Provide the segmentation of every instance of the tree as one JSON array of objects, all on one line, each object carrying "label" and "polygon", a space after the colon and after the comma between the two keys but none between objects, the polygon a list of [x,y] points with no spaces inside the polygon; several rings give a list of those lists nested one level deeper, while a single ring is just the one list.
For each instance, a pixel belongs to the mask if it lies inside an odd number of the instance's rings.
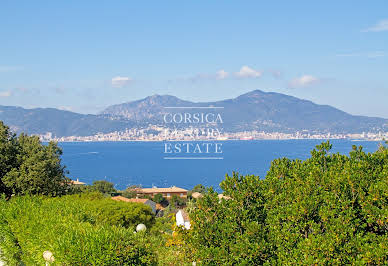
[{"label": "tree", "polygon": [[203,184],[198,184],[190,191],[195,192],[204,193],[206,190],[205,186],[201,185]]},{"label": "tree", "polygon": [[15,134],[12,134],[7,126],[4,125],[2,121],[0,121],[0,194],[4,194],[9,197],[12,193],[12,188],[8,186],[4,183],[4,178],[12,169],[17,167],[17,154],[18,150],[17,149],[18,145],[17,144],[17,140]]},{"label": "tree", "polygon": [[206,187],[201,184],[197,184],[192,190],[188,191],[187,196],[188,199],[196,201],[197,200],[193,198],[192,195],[195,192],[201,193],[202,194],[206,192]]},{"label": "tree", "polygon": [[202,198],[198,199],[196,208],[192,209],[190,216],[192,223],[192,230],[181,230],[180,233],[185,240],[188,251],[192,252],[192,260],[199,261],[205,264],[246,264],[250,265],[271,264],[281,265],[286,264],[326,265],[331,264],[362,264],[383,265],[388,259],[387,249],[388,237],[388,149],[384,146],[374,153],[364,153],[361,147],[354,146],[349,155],[330,154],[331,144],[326,142],[318,146],[311,153],[311,158],[304,161],[281,158],[273,161],[265,179],[253,175],[241,176],[236,173],[227,177],[220,185],[224,192],[230,199],[218,199],[217,193],[210,189]]},{"label": "tree", "polygon": [[65,176],[65,167],[61,165],[61,158],[62,151],[55,142],[51,142],[47,145],[42,144],[37,136],[29,136],[22,134],[17,137],[8,130],[10,129],[0,122],[0,149],[1,153],[0,158],[0,192],[4,194],[9,198],[13,194],[17,195],[30,194],[40,194],[54,196],[58,196],[67,193],[68,189],[68,180]]},{"label": "tree", "polygon": [[165,200],[165,199],[161,193],[158,193],[154,195],[153,200],[155,202],[160,204],[164,202]]},{"label": "tree", "polygon": [[182,198],[176,195],[172,195],[169,201],[169,204],[174,207],[183,206],[186,204],[186,201]]},{"label": "tree", "polygon": [[92,186],[92,190],[97,191],[98,191],[105,194],[109,194],[113,192],[116,192],[116,189],[114,188],[114,184],[110,182],[104,180],[100,180],[98,181],[94,181]]},{"label": "tree", "polygon": [[127,198],[135,198],[137,195],[137,190],[139,187],[135,185],[130,185],[132,186],[128,187],[123,191],[118,191],[122,194],[120,195]]}]

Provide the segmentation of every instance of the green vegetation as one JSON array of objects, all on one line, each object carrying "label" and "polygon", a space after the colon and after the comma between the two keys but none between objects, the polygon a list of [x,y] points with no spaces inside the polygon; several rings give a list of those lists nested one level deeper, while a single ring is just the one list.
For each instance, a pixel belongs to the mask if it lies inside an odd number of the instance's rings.
[{"label": "green vegetation", "polygon": [[[324,142],[311,152],[311,158],[304,161],[281,158],[273,161],[265,179],[253,175],[241,176],[237,173],[227,177],[220,185],[226,198],[218,199],[218,193],[201,185],[196,185],[191,192],[201,192],[203,197],[189,201],[173,195],[162,217],[155,218],[150,207],[140,203],[118,202],[106,197],[113,193],[118,193],[133,198],[136,194],[134,187],[121,192],[116,192],[113,184],[105,181],[97,181],[91,186],[70,187],[60,160],[61,151],[54,142],[43,146],[37,137],[15,136],[0,121],[0,256],[10,265],[44,265],[43,252],[48,250],[53,253],[55,260],[51,265],[189,265],[193,261],[203,265],[364,265],[388,265],[388,148],[382,145],[376,152],[367,154],[359,147],[354,146],[349,156],[330,153],[331,143]],[[190,215],[192,229],[186,230],[174,224],[176,210],[185,206]],[[135,226],[140,223],[146,224],[146,232],[134,233]],[[158,194],[152,199],[159,203],[166,203],[162,195]]]},{"label": "green vegetation", "polygon": [[127,188],[123,191],[119,191],[120,195],[127,198],[135,198],[137,195],[136,188],[137,190],[138,186],[133,185]]},{"label": "green vegetation", "polygon": [[0,210],[2,214],[0,218],[0,245],[4,253],[5,258],[12,266],[17,261],[22,261],[27,265],[43,265],[44,261],[42,255],[44,251],[48,250],[54,253],[56,265],[129,265],[140,264],[145,265],[156,264],[156,255],[152,250],[146,234],[142,233],[134,234],[134,227],[139,223],[144,223],[150,229],[154,223],[154,217],[149,206],[137,203],[117,202],[96,193],[89,193],[52,198],[41,196],[26,196],[14,197],[8,201],[0,200]]},{"label": "green vegetation", "polygon": [[191,200],[195,202],[196,200],[196,199],[192,197],[192,194],[196,192],[201,193],[201,194],[206,193],[206,187],[201,184],[197,184],[192,190],[188,191],[187,198],[187,199]]},{"label": "green vegetation", "polygon": [[98,181],[94,181],[93,184],[90,189],[93,191],[97,191],[102,193],[104,194],[108,194],[116,192],[116,189],[114,188],[114,184],[110,182],[104,180],[100,180]]},{"label": "green vegetation", "polygon": [[186,205],[186,199],[180,197],[176,195],[172,195],[170,200],[169,201],[169,205],[171,205],[173,207],[182,207]]},{"label": "green vegetation", "polygon": [[34,194],[38,194],[54,196],[62,195],[68,192],[69,188],[67,185],[68,179],[64,176],[65,172],[64,168],[61,164],[60,156],[63,152],[55,143],[51,142],[47,145],[42,145],[37,136],[29,136],[22,134],[17,137],[0,121],[0,194],[5,194],[8,199],[13,194],[17,195]]},{"label": "green vegetation", "polygon": [[165,199],[161,193],[158,193],[154,195],[153,200],[155,202],[160,204],[167,205],[168,203],[167,199]]},{"label": "green vegetation", "polygon": [[197,184],[191,191],[192,192],[194,192],[205,193],[206,191],[205,185],[204,187],[202,184]]},{"label": "green vegetation", "polygon": [[355,146],[349,156],[328,153],[332,146],[328,142],[320,144],[311,153],[312,157],[304,161],[285,158],[274,160],[265,180],[261,180],[256,176],[240,176],[236,173],[227,177],[221,184],[224,194],[232,198],[219,200],[216,193],[211,189],[197,203],[196,207],[191,211],[192,229],[188,231],[180,230],[186,245],[187,256],[193,255],[191,260],[213,265],[225,264],[229,265],[234,264],[257,265],[263,264],[296,265],[332,265],[357,264],[386,265],[388,258],[388,148],[381,146],[377,152],[367,154]]}]

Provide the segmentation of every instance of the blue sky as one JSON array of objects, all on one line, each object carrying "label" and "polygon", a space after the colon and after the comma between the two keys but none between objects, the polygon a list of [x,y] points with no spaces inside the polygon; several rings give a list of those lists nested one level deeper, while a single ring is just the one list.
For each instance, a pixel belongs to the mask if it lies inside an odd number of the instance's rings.
[{"label": "blue sky", "polygon": [[313,101],[320,104],[329,104],[353,114],[388,117],[388,1],[262,1],[0,1],[0,105],[14,105],[26,107],[54,107],[85,113],[96,113],[108,105],[135,100],[154,94],[171,94],[187,100],[200,101],[210,101],[231,98],[255,89],[284,93]]}]

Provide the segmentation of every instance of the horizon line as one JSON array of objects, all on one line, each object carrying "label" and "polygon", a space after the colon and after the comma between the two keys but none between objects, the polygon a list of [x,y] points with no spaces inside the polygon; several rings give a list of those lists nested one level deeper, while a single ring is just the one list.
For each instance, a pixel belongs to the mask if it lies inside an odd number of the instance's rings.
[{"label": "horizon line", "polygon": [[184,108],[189,109],[189,108],[196,109],[222,109],[225,107],[217,107],[207,106],[191,107],[189,106],[181,107],[167,106],[162,108],[178,109],[186,109]]},{"label": "horizon line", "polygon": [[165,157],[162,159],[167,159],[184,160],[190,160],[194,159],[192,160],[198,159],[203,160],[207,159],[211,159],[215,160],[213,159],[221,160],[225,158],[221,157]]}]

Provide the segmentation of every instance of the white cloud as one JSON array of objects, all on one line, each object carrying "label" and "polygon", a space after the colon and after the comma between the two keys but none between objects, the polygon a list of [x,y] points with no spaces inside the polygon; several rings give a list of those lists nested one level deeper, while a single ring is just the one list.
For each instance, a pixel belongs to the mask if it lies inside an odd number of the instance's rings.
[{"label": "white cloud", "polygon": [[219,70],[216,74],[216,79],[221,80],[227,78],[229,75],[229,73],[224,70]]},{"label": "white cloud", "polygon": [[125,77],[117,76],[113,78],[112,77],[111,83],[113,87],[122,87],[126,85],[131,81],[132,81],[132,79],[128,77]]},{"label": "white cloud", "polygon": [[12,92],[10,91],[1,91],[0,93],[0,97],[10,97],[12,94]]},{"label": "white cloud", "polygon": [[313,76],[309,75],[303,75],[303,76],[296,78],[292,79],[289,83],[289,87],[297,88],[300,87],[307,87],[311,85],[316,84],[321,80]]},{"label": "white cloud", "polygon": [[242,78],[258,78],[262,76],[262,72],[260,71],[255,70],[247,66],[242,66],[239,72],[235,73],[236,76]]},{"label": "white cloud", "polygon": [[364,30],[361,31],[364,32],[375,32],[388,31],[388,19],[385,19],[381,20],[373,26],[368,28]]}]

